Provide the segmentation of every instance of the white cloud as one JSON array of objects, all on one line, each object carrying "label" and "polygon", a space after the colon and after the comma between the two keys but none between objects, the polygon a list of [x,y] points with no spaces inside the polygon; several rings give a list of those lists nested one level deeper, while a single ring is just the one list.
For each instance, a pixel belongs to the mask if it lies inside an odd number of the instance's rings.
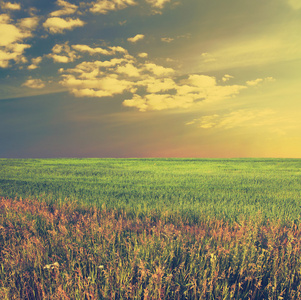
[{"label": "white cloud", "polygon": [[41,62],[42,61],[42,57],[36,57],[38,58],[33,58],[32,60],[32,64],[27,67],[29,70],[33,70],[38,68],[38,66]]},{"label": "white cloud", "polygon": [[126,99],[123,103],[124,106],[139,108],[139,111],[158,110],[180,108],[188,108],[200,103],[204,101],[208,102],[225,100],[238,94],[242,90],[246,88],[245,86],[236,85],[228,86],[218,86],[215,78],[211,76],[199,75],[189,75],[187,79],[178,82],[174,79],[168,78],[163,78],[159,79],[150,76],[149,78],[136,83],[137,86],[145,86],[148,94],[143,96],[135,94],[131,99]]},{"label": "white cloud", "polygon": [[7,46],[20,41],[24,40],[24,39],[32,36],[32,34],[30,31],[20,27],[21,26],[11,24],[12,21],[8,15],[4,14],[0,15],[0,46]]},{"label": "white cloud", "polygon": [[75,5],[63,0],[57,0],[56,4],[62,7],[62,9],[55,11],[51,13],[50,14],[51,17],[58,17],[66,15],[74,14],[78,8],[79,7]]},{"label": "white cloud", "polygon": [[166,3],[170,2],[170,0],[145,0],[149,3],[153,6],[153,7],[162,9]]},{"label": "white cloud", "polygon": [[112,54],[112,51],[98,47],[96,48],[92,48],[86,45],[72,45],[72,48],[76,50],[77,51],[82,52],[86,52],[90,54],[91,55],[95,54],[110,55]]},{"label": "white cloud", "polygon": [[151,94],[160,93],[164,93],[170,90],[176,89],[179,87],[178,86],[174,81],[173,79],[167,78],[159,78],[149,77],[141,81],[137,82],[137,85],[146,87],[146,91]]},{"label": "white cloud", "polygon": [[148,53],[142,52],[144,53],[140,53],[139,52],[138,57],[143,58],[147,58],[148,57]]},{"label": "white cloud", "polygon": [[45,83],[40,79],[31,79],[31,78],[26,81],[26,82],[22,84],[22,86],[26,86],[33,89],[41,89],[45,87]]},{"label": "white cloud", "polygon": [[186,80],[190,85],[201,88],[215,87],[216,85],[216,78],[211,76],[202,75],[198,75],[194,74],[195,75],[189,75],[189,76],[188,80]]},{"label": "white cloud", "polygon": [[142,34],[137,34],[136,36],[126,39],[130,42],[135,43],[140,40],[144,39],[145,36]]},{"label": "white cloud", "polygon": [[166,76],[171,74],[175,72],[174,71],[172,68],[166,68],[162,66],[157,65],[153,63],[146,63],[144,66],[145,69],[151,72],[155,75],[160,76]]},{"label": "white cloud", "polygon": [[97,0],[97,1],[93,3],[93,5],[90,9],[91,12],[94,13],[106,14],[110,11],[114,11],[121,10],[127,7],[128,6],[136,5],[136,2],[132,0]]},{"label": "white cloud", "polygon": [[78,54],[77,56],[74,50],[73,52],[68,44],[68,42],[67,42],[63,44],[56,44],[52,49],[52,53],[45,55],[49,58],[52,58],[54,62],[61,63],[67,63],[72,62],[76,59],[80,57]]},{"label": "white cloud", "polygon": [[17,44],[12,44],[5,47],[4,50],[1,50],[0,48],[0,68],[8,68],[10,65],[10,61],[12,60],[16,62],[17,63],[24,63],[26,62],[26,58],[23,55],[25,49],[30,48],[30,45],[24,44],[19,44],[15,43]]},{"label": "white cloud", "polygon": [[37,17],[27,17],[29,18],[24,18],[18,21],[18,26],[23,29],[28,30],[33,30],[37,27],[39,22],[39,18]]},{"label": "white cloud", "polygon": [[[79,97],[108,97],[123,93],[127,91],[134,95],[124,101],[123,105],[129,107],[135,107],[140,111],[162,110],[180,108],[188,108],[205,101],[218,101],[230,98],[238,94],[246,86],[234,85],[230,85],[222,86],[218,85],[215,77],[203,75],[193,74],[187,75],[185,79],[178,77],[174,69],[165,67],[151,62],[142,62],[127,54],[121,58],[115,57],[109,60],[89,62],[85,61],[72,68],[60,71],[62,77],[61,84],[69,89],[70,92]],[[85,50],[92,53],[98,48],[93,48],[80,45],[76,45],[72,49]]]},{"label": "white cloud", "polygon": [[62,85],[71,88],[71,92],[76,96],[81,97],[85,96],[90,97],[109,97],[114,95],[123,93],[124,91],[128,90],[132,87],[133,83],[130,81],[118,79],[114,74],[111,74],[101,78],[96,77],[91,79],[78,79],[73,75],[63,75],[63,79],[61,82]]},{"label": "white cloud", "polygon": [[116,70],[116,73],[120,74],[124,74],[130,77],[136,77],[140,76],[140,72],[138,68],[136,68],[133,64],[129,63],[125,64],[127,65],[122,66],[118,66]]},{"label": "white cloud", "polygon": [[25,39],[33,36],[32,31],[37,25],[37,18],[28,18],[19,20],[16,24],[11,24],[13,22],[7,14],[1,14],[0,17],[0,67],[5,68],[9,67],[11,61],[15,61],[16,63],[25,62],[27,61],[23,54],[26,49],[32,47],[29,45],[24,43]]},{"label": "white cloud", "polygon": [[21,9],[21,5],[19,3],[3,2],[1,3],[1,7],[2,9],[13,10],[19,10]]},{"label": "white cloud", "polygon": [[189,95],[185,96],[169,94],[149,94],[143,97],[138,95],[134,95],[132,99],[128,99],[124,100],[123,105],[129,107],[134,107],[138,108],[142,112],[156,110],[162,110],[180,108],[187,108],[191,107],[194,103],[195,99],[192,95],[190,97]]},{"label": "white cloud", "polygon": [[75,28],[76,27],[81,27],[85,25],[85,22],[84,22],[78,18],[77,19],[67,18],[65,19],[57,17],[53,17],[49,18],[44,22],[43,27],[51,33],[51,34],[62,33],[66,30],[71,30]]},{"label": "white cloud", "polygon": [[72,45],[72,48],[77,51],[81,52],[85,52],[90,54],[91,55],[97,54],[108,55],[113,55],[117,53],[122,53],[127,55],[128,53],[129,52],[125,49],[119,46],[118,47],[114,46],[112,47],[108,47],[108,49],[104,49],[99,47],[93,48],[87,45]]}]

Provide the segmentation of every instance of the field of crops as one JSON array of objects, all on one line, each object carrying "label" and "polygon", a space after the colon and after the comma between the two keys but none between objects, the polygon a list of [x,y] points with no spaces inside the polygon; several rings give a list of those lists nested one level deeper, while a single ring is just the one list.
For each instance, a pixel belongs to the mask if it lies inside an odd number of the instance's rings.
[{"label": "field of crops", "polygon": [[301,160],[295,159],[126,159],[78,159],[12,160],[0,159],[0,299],[301,299],[301,229],[300,225],[301,201]]}]

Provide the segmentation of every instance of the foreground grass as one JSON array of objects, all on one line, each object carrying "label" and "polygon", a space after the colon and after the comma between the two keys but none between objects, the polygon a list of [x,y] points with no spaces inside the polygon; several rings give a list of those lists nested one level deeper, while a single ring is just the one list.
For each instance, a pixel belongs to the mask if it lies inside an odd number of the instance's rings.
[{"label": "foreground grass", "polygon": [[228,222],[213,218],[200,218],[198,224],[190,224],[179,214],[166,212],[160,216],[154,211],[149,211],[143,215],[128,214],[122,209],[109,209],[84,206],[82,203],[68,202],[61,204],[39,200],[24,200],[0,198],[0,299],[204,299],[301,299],[301,229],[296,225],[286,226],[279,223],[264,221],[259,216],[252,221]]}]

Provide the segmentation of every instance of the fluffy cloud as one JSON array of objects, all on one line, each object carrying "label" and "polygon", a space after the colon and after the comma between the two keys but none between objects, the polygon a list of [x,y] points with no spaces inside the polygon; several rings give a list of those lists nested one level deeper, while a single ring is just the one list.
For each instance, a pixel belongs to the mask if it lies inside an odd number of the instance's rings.
[{"label": "fluffy cloud", "polygon": [[51,34],[62,33],[66,30],[71,30],[75,28],[76,27],[81,27],[85,25],[85,22],[84,22],[78,18],[76,19],[68,18],[64,19],[59,17],[50,17],[44,22],[43,27],[51,33]]},{"label": "fluffy cloud", "polygon": [[99,47],[93,48],[87,45],[72,45],[72,48],[77,51],[81,52],[85,52],[90,54],[91,55],[97,54],[106,55],[113,55],[117,53],[119,53],[128,54],[127,50],[121,47],[108,47],[108,49],[104,49]]},{"label": "fluffy cloud", "polygon": [[136,36],[126,39],[130,42],[135,43],[140,40],[144,39],[145,36],[142,34],[137,34]]},{"label": "fluffy cloud", "polygon": [[166,3],[170,2],[170,0],[145,0],[149,3],[154,7],[157,8],[161,8],[159,9],[163,8]]},{"label": "fluffy cloud", "polygon": [[91,12],[94,13],[106,14],[110,11],[122,10],[128,6],[136,5],[135,1],[131,0],[97,0],[97,1],[93,3],[92,7],[90,9]]},{"label": "fluffy cloud", "polygon": [[136,77],[140,76],[140,72],[138,68],[137,68],[131,63],[127,63],[126,65],[122,66],[118,66],[116,70],[116,73],[120,74],[124,74],[128,76],[129,77]]},{"label": "fluffy cloud", "polygon": [[123,103],[124,106],[135,107],[143,112],[149,110],[159,110],[179,108],[188,108],[199,103],[200,100],[205,101],[220,101],[237,95],[241,90],[247,87],[238,85],[226,86],[220,86],[216,84],[216,80],[214,77],[202,75],[189,75],[187,79],[176,82],[175,80],[168,78],[161,79],[149,78],[149,80],[138,82],[138,84],[142,85],[146,84],[146,89],[149,94],[142,96],[135,94],[132,99],[126,99]]},{"label": "fluffy cloud", "polygon": [[76,59],[80,57],[73,51],[71,49],[67,42],[63,44],[56,44],[52,49],[52,53],[45,55],[49,58],[52,58],[54,62],[59,63],[67,63],[72,62]]},{"label": "fluffy cloud", "polygon": [[123,105],[129,107],[133,107],[137,108],[142,112],[153,110],[162,110],[178,108],[188,108],[192,106],[195,100],[195,98],[191,95],[183,96],[179,95],[165,94],[149,94],[143,97],[139,95],[135,94],[132,99],[124,100]]},{"label": "fluffy cloud", "polygon": [[76,50],[76,51],[89,53],[91,55],[95,54],[110,55],[112,54],[112,51],[98,47],[96,48],[92,48],[86,45],[72,45],[72,48]]},{"label": "fluffy cloud", "polygon": [[45,87],[45,83],[40,79],[31,79],[31,78],[29,79],[21,85],[26,86],[33,89],[41,89]]},{"label": "fluffy cloud", "polygon": [[4,11],[5,9],[8,10],[19,10],[21,9],[21,5],[19,3],[3,2],[1,3],[1,7]]},{"label": "fluffy cloud", "polygon": [[[179,77],[174,69],[165,67],[148,61],[144,62],[129,55],[126,50],[124,56],[120,58],[115,57],[108,60],[89,62],[85,61],[72,68],[60,71],[62,77],[61,84],[69,89],[71,93],[79,97],[108,97],[127,92],[132,93],[132,97],[124,100],[123,105],[127,107],[135,107],[140,111],[161,110],[179,108],[188,108],[194,105],[198,105],[199,101],[214,101],[223,100],[237,95],[241,90],[246,88],[246,86],[234,85],[218,85],[215,77],[195,74],[190,74],[183,79],[183,76]],[[97,53],[102,53],[109,54],[105,51],[112,51],[117,49],[122,50],[118,47],[108,47],[108,49],[98,48],[94,48],[84,45],[75,45],[71,48],[81,51],[85,51],[92,54]],[[138,58],[147,56],[138,54]]]},{"label": "fluffy cloud", "polygon": [[24,30],[33,30],[37,27],[39,22],[39,18],[37,17],[27,17],[29,18],[24,18],[18,21],[18,26]]},{"label": "fluffy cloud", "polygon": [[170,68],[166,68],[162,66],[157,65],[153,63],[148,63],[144,65],[144,68],[149,71],[156,75],[161,77],[162,76],[167,76],[175,72],[174,71],[174,70]]},{"label": "fluffy cloud", "polygon": [[57,0],[56,5],[63,7],[59,10],[55,11],[51,13],[50,14],[51,17],[58,17],[66,15],[74,14],[78,8],[79,7],[75,5],[63,0]]},{"label": "fluffy cloud", "polygon": [[144,53],[140,53],[139,52],[138,57],[143,58],[147,58],[148,57],[148,53],[142,52]]},{"label": "fluffy cloud", "polygon": [[34,17],[30,18],[21,19],[16,22],[16,24],[11,24],[13,22],[7,14],[1,14],[0,17],[0,67],[5,68],[9,67],[10,61],[14,61],[17,63],[22,62],[26,62],[26,58],[23,56],[25,49],[30,48],[30,45],[23,43],[25,39],[33,36],[32,32],[36,27],[38,23],[38,19]]},{"label": "fluffy cloud", "polygon": [[194,124],[201,128],[205,129],[216,128],[230,129],[240,127],[250,127],[250,126],[254,127],[271,124],[271,125],[278,120],[269,117],[275,114],[275,112],[269,109],[261,110],[252,110],[242,109],[240,110],[234,111],[230,113],[221,115],[217,114],[212,115],[204,116],[198,119],[195,119],[190,122],[186,123],[186,125],[192,125]]},{"label": "fluffy cloud", "polygon": [[131,64],[131,60],[124,58],[113,58],[110,60],[105,61],[83,62],[72,69],[62,70],[62,79],[60,83],[64,86],[68,87],[75,96],[82,97],[84,96],[89,97],[107,97],[122,93],[127,90],[131,90],[134,84],[132,81],[121,77],[128,76],[126,77],[138,76],[139,74],[138,70]]},{"label": "fluffy cloud", "polygon": [[116,75],[112,74],[102,77],[97,77],[85,79],[77,79],[74,75],[63,75],[63,79],[61,82],[62,85],[71,88],[71,92],[76,96],[81,97],[85,96],[90,97],[107,97],[122,93],[127,90],[131,88],[133,84],[131,81],[123,80],[119,79]]},{"label": "fluffy cloud", "polygon": [[33,70],[38,68],[38,66],[41,62],[42,61],[42,57],[36,57],[38,58],[33,58],[32,60],[32,64],[27,67],[29,70]]}]

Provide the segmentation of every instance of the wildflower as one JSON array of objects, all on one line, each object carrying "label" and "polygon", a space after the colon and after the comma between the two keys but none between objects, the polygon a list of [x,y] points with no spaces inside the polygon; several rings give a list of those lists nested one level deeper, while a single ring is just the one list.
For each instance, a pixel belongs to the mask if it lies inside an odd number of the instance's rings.
[{"label": "wildflower", "polygon": [[47,265],[44,266],[44,269],[54,269],[55,267],[59,267],[59,263],[57,262],[55,262],[55,263]]},{"label": "wildflower", "polygon": [[103,265],[99,265],[98,267],[99,269],[103,269],[105,267]]},{"label": "wildflower", "polygon": [[51,263],[50,265],[46,265],[45,264],[44,269],[49,269],[51,267]]}]

